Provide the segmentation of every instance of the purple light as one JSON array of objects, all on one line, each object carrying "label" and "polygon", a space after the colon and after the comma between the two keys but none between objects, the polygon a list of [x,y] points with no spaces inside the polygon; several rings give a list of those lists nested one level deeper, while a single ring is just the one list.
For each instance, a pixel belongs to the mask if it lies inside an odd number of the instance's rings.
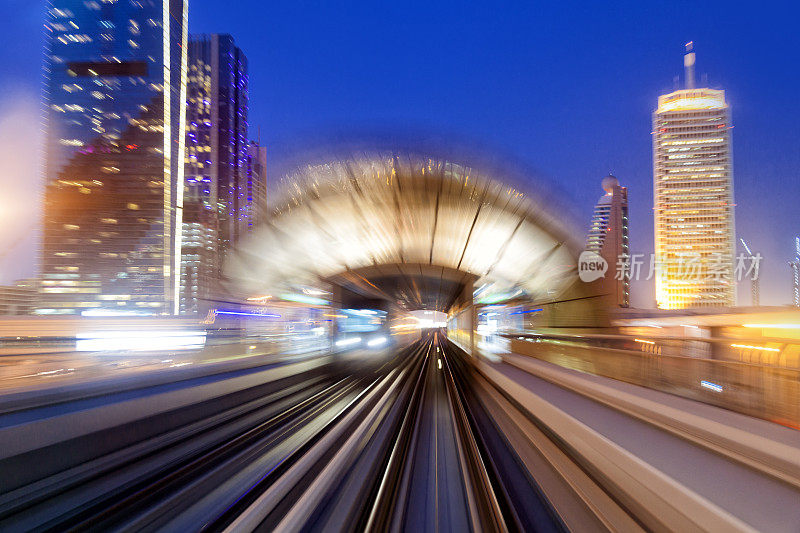
[{"label": "purple light", "polygon": [[274,314],[252,313],[245,312],[225,311],[216,310],[214,314],[221,315],[219,314],[228,315],[251,316],[265,318],[280,318],[282,315]]}]

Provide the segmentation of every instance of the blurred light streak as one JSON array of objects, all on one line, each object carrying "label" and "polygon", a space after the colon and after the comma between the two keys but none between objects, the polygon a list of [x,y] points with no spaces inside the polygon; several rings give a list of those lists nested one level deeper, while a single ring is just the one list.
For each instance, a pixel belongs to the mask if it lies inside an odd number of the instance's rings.
[{"label": "blurred light streak", "polygon": [[780,349],[761,346],[750,345],[736,344],[731,344],[731,347],[746,349],[766,351],[775,352],[780,352]]},{"label": "blurred light streak", "polygon": [[335,343],[337,347],[341,347],[350,346],[357,344],[361,342],[361,337],[352,337],[354,338],[341,339],[339,340]]},{"label": "blurred light streak", "polygon": [[247,301],[253,301],[262,302],[266,300],[270,299],[273,297],[270,295],[266,295],[262,296],[258,296],[247,298]]},{"label": "blurred light streak", "polygon": [[279,296],[283,300],[292,302],[301,303],[312,305],[329,305],[328,301],[323,299],[301,294],[283,294]]},{"label": "blurred light streak", "polygon": [[712,390],[716,392],[720,392],[724,391],[722,386],[712,382],[704,380],[703,379],[700,383],[702,387]]},{"label": "blurred light streak", "polygon": [[231,311],[226,311],[216,310],[214,314],[221,315],[230,315],[247,316],[269,318],[279,318],[282,316],[278,314],[260,313],[245,312]]},{"label": "blurred light streak", "polygon": [[307,288],[303,288],[302,291],[304,294],[312,296],[323,296],[332,293],[319,289]]},{"label": "blurred light streak", "polygon": [[776,329],[800,329],[800,324],[744,324],[743,327],[748,328],[753,328]]},{"label": "blurred light streak", "polygon": [[206,340],[206,331],[188,331],[178,330],[176,331],[104,331],[89,333],[81,333],[76,336],[76,351],[142,351],[192,349],[204,347]]},{"label": "blurred light streak", "polygon": [[89,309],[81,312],[81,316],[90,317],[137,317],[154,316],[155,314],[151,312],[137,311],[118,311],[107,309]]},{"label": "blurred light streak", "polygon": [[537,308],[539,309],[535,309],[524,311],[518,311],[510,313],[510,315],[514,315],[525,314],[542,311],[544,309],[540,308]]},{"label": "blurred light streak", "polygon": [[367,342],[368,347],[375,347],[380,346],[386,343],[387,341],[386,337],[378,337]]}]

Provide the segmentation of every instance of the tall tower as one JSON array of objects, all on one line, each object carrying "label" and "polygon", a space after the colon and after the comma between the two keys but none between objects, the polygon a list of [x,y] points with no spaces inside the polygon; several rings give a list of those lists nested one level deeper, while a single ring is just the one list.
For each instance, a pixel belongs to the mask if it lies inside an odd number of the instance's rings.
[{"label": "tall tower", "polygon": [[265,220],[267,208],[267,149],[256,141],[251,141],[248,149],[247,196],[244,208],[244,218],[242,222],[242,232],[248,231]]},{"label": "tall tower", "polygon": [[189,44],[189,61],[186,130],[186,218],[184,228],[187,238],[181,272],[181,313],[194,313],[198,311],[198,301],[209,297],[221,275],[224,258],[242,233],[247,217],[249,172],[248,119],[249,97],[248,64],[245,55],[236,45],[233,36],[221,34],[191,36]]},{"label": "tall tower", "polygon": [[81,0],[50,0],[46,23],[46,181],[41,281],[42,302],[39,314],[175,314],[178,310],[179,274],[182,236],[184,151],[188,6],[187,0],[150,0],[146,2],[89,2]]},{"label": "tall tower", "polygon": [[[751,279],[751,303],[753,307],[760,307],[760,283],[757,275]],[[751,263],[749,264],[754,265],[757,261],[759,261],[758,257],[754,254],[752,252],[744,239],[740,239],[740,241],[747,253],[747,258]]]},{"label": "tall tower", "polygon": [[658,97],[658,106],[653,115],[655,253],[658,263],[656,271],[656,295],[658,308],[677,309],[696,307],[735,306],[736,290],[733,277],[735,244],[733,174],[729,107],[723,90],[695,87],[694,74],[695,56],[692,43],[688,43],[684,62],[686,73],[686,88]]},{"label": "tall tower", "polygon": [[605,193],[599,200],[595,207],[586,244],[586,249],[601,255],[609,265],[609,272],[602,281],[603,286],[602,290],[611,296],[613,306],[628,307],[630,300],[630,276],[615,276],[616,267],[629,256],[629,229],[627,187],[621,187],[616,177],[609,175],[602,179],[602,187]]},{"label": "tall tower", "polygon": [[795,255],[794,259],[790,264],[793,276],[793,305],[800,308],[800,237],[796,237],[795,242]]}]

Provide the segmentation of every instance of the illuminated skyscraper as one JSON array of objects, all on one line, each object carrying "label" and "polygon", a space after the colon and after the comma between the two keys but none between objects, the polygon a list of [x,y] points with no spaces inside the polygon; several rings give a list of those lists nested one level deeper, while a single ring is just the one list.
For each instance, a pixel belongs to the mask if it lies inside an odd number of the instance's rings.
[{"label": "illuminated skyscraper", "polygon": [[198,301],[209,297],[220,276],[225,257],[241,234],[246,231],[249,210],[250,156],[248,140],[248,66],[246,57],[236,45],[232,36],[213,34],[190,37],[189,50],[186,148],[186,217],[184,229],[187,235],[182,266],[182,312],[193,313],[198,310]]},{"label": "illuminated skyscraper", "polygon": [[796,237],[795,244],[795,255],[794,259],[790,264],[792,270],[793,280],[793,305],[800,308],[800,237]]},{"label": "illuminated skyscraper", "polygon": [[734,260],[735,241],[734,220],[733,168],[731,144],[730,110],[723,90],[695,87],[694,76],[695,55],[689,42],[684,60],[686,72],[686,88],[659,97],[653,120],[655,223],[655,248],[658,264],[656,272],[656,295],[658,307],[668,309],[735,305]]},{"label": "illuminated skyscraper", "polygon": [[266,215],[267,205],[267,149],[255,141],[251,141],[248,148],[248,164],[246,192],[246,201],[243,207],[244,218],[241,222],[242,227],[241,232],[248,231],[263,221]]},{"label": "illuminated skyscraper", "polygon": [[602,187],[605,193],[596,204],[586,244],[586,249],[601,255],[609,265],[609,270],[603,280],[603,291],[611,296],[612,304],[621,307],[628,307],[630,299],[630,278],[626,276],[617,276],[617,267],[625,262],[629,255],[629,235],[627,187],[621,187],[616,177],[609,175],[602,180]]},{"label": "illuminated skyscraper", "polygon": [[178,302],[183,197],[187,42],[188,7],[186,0],[110,1],[51,0],[47,18],[46,73],[46,183],[42,261],[42,314],[177,314]]}]

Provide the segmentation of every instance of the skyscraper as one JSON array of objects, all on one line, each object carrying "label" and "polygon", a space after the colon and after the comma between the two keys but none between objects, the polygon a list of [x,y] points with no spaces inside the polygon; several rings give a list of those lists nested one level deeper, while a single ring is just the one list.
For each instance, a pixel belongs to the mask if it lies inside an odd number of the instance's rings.
[{"label": "skyscraper", "polygon": [[186,55],[188,5],[185,0],[155,0],[127,2],[51,0],[47,17],[46,74],[46,182],[42,260],[42,314],[170,314],[178,312],[178,299],[183,197]]},{"label": "skyscraper", "polygon": [[190,37],[189,52],[186,144],[186,217],[184,227],[187,237],[182,265],[182,312],[193,313],[197,311],[198,301],[208,297],[220,276],[224,258],[247,225],[248,198],[252,196],[248,191],[250,153],[248,141],[248,61],[230,35],[211,34]]},{"label": "skyscraper", "polygon": [[800,237],[796,237],[795,242],[795,255],[794,260],[789,264],[792,270],[793,280],[793,305],[800,308]]},{"label": "skyscraper", "polygon": [[267,203],[267,149],[256,141],[251,141],[248,148],[248,166],[246,190],[246,201],[244,205],[242,225],[242,232],[248,231],[263,221],[266,215]]},{"label": "skyscraper", "polygon": [[730,112],[723,90],[695,87],[694,74],[695,55],[689,42],[684,60],[686,75],[686,88],[660,96],[653,117],[655,250],[658,263],[656,271],[656,295],[658,307],[668,309],[735,305],[734,260],[735,247],[733,173]]},{"label": "skyscraper", "polygon": [[627,187],[621,187],[616,177],[609,175],[602,180],[602,187],[605,193],[596,204],[586,244],[586,249],[595,252],[605,259],[609,266],[609,271],[602,281],[602,290],[610,295],[612,305],[628,308],[630,300],[630,278],[626,276],[616,276],[616,267],[624,263],[629,256],[629,235]]}]

